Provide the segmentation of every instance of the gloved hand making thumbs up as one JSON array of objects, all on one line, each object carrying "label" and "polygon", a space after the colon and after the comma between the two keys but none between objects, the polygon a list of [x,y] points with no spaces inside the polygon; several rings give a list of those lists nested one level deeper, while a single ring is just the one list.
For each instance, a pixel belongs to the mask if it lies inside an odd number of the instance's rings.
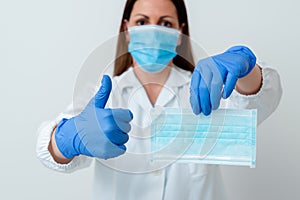
[{"label": "gloved hand making thumbs up", "polygon": [[104,109],[105,105],[110,95],[112,84],[109,76],[103,75],[102,84],[99,90],[80,114],[70,119],[63,119],[58,125],[56,129],[55,136],[56,143],[59,150],[66,158],[72,158],[81,154],[88,156],[106,159],[116,157],[125,153],[126,149],[124,144],[128,141],[129,137],[127,133],[130,131],[131,127],[129,123],[133,118],[131,111],[127,109]]}]

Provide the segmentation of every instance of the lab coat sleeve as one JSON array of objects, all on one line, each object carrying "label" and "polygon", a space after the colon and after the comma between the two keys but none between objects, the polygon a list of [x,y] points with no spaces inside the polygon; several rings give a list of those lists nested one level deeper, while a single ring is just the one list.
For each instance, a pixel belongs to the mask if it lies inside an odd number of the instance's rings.
[{"label": "lab coat sleeve", "polygon": [[[38,130],[38,138],[36,148],[36,153],[38,158],[45,166],[49,168],[60,172],[69,173],[73,172],[80,169],[88,167],[94,159],[83,155],[76,156],[70,163],[66,164],[60,164],[55,161],[49,151],[48,148],[51,137],[52,132],[59,122],[64,118],[69,119],[81,113],[90,100],[96,94],[100,87],[100,83],[96,83],[96,86],[89,83],[83,87],[83,89],[78,92],[78,96],[74,96],[73,103],[69,104],[65,111],[58,115],[56,119],[52,121],[47,121],[41,124]],[[108,108],[111,103],[111,98],[109,99],[106,106]]]},{"label": "lab coat sleeve", "polygon": [[47,167],[56,171],[67,173],[70,173],[83,168],[90,166],[93,159],[89,157],[83,155],[75,156],[71,162],[67,164],[60,164],[55,161],[49,151],[48,148],[52,133],[54,129],[60,121],[64,118],[69,119],[79,114],[85,107],[89,101],[96,93],[95,89],[95,85],[89,83],[81,87],[80,90],[76,91],[77,96],[75,95],[73,96],[73,100],[71,104],[61,113],[53,120],[42,123],[38,129],[38,136],[36,148],[36,154],[38,159]]},{"label": "lab coat sleeve", "polygon": [[278,75],[277,71],[271,68],[264,63],[259,61],[258,65],[262,68],[262,85],[258,93],[251,95],[245,95],[241,94],[234,90],[232,94],[226,101],[226,107],[230,108],[241,109],[257,109],[258,113],[258,124],[262,123],[263,121],[273,113],[279,104],[282,94],[282,88],[279,73]]},{"label": "lab coat sleeve", "polygon": [[78,156],[75,157],[70,163],[66,164],[60,164],[55,161],[49,151],[48,148],[52,132],[58,123],[64,118],[68,119],[74,116],[73,107],[71,104],[66,110],[66,111],[60,114],[55,120],[43,122],[40,126],[38,130],[38,137],[37,141],[36,150],[37,158],[47,167],[56,171],[67,173],[70,173],[77,170],[87,167],[91,164],[92,160],[91,158],[82,155]]}]

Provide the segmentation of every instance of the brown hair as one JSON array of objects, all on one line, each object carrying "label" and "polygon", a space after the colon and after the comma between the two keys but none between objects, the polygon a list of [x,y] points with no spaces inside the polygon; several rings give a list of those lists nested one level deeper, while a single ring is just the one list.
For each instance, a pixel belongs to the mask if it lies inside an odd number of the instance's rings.
[{"label": "brown hair", "polygon": [[[177,50],[177,56],[173,59],[173,63],[180,68],[189,71],[193,72],[194,68],[194,63],[189,35],[189,29],[187,13],[185,4],[183,0],[171,0],[175,6],[178,14],[179,25],[182,26],[182,33],[181,44],[177,47],[176,52]],[[114,76],[120,75],[128,69],[132,64],[132,59],[131,55],[128,51],[128,44],[126,40],[126,36],[124,33],[125,30],[124,25],[125,20],[129,21],[130,16],[134,5],[137,0],[127,0],[124,11],[120,27],[116,53],[116,57],[114,67]]]}]

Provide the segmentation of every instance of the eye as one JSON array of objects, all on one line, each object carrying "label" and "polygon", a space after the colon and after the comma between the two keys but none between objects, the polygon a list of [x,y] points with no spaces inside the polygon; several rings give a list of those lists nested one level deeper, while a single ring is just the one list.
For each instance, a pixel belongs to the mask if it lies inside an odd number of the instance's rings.
[{"label": "eye", "polygon": [[147,21],[143,19],[136,21],[136,25],[140,26],[148,24],[147,23]]},{"label": "eye", "polygon": [[159,24],[162,26],[168,27],[172,27],[172,23],[171,23],[168,21],[163,21]]}]

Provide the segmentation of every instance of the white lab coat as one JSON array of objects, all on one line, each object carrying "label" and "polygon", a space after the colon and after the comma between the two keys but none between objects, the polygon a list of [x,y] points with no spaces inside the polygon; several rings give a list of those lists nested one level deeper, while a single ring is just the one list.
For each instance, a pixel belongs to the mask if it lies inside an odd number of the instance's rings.
[{"label": "white lab coat", "polygon": [[[151,121],[149,115],[149,111],[153,108],[142,86],[131,68],[120,76],[113,78],[113,89],[106,107],[116,108],[115,107],[129,108],[133,113],[134,119],[131,123],[133,128],[129,134],[130,138],[127,144],[127,152],[123,155],[119,157],[105,161],[96,159],[95,164],[95,171],[93,195],[94,199],[115,200],[156,200],[160,199],[169,200],[194,200],[199,199],[210,200],[225,199],[224,189],[219,167],[216,165],[190,164],[184,164],[174,163],[160,169],[158,168],[164,166],[154,166],[149,163],[147,156],[134,156],[137,155],[142,155],[149,152],[149,126]],[[277,107],[281,97],[282,92],[280,80],[279,76],[276,71],[259,63],[262,67],[263,81],[262,87],[257,94],[248,96],[242,95],[235,90],[227,100],[222,100],[220,108],[234,108],[238,109],[253,108],[258,108],[258,119],[259,123],[268,117]],[[81,156],[76,157],[68,164],[59,164],[54,161],[48,150],[51,133],[56,124],[63,118],[69,118],[77,114],[84,108],[84,104],[88,102],[88,99],[84,99],[82,104],[79,103],[75,109],[70,105],[67,110],[59,115],[55,120],[43,123],[39,129],[39,136],[36,149],[38,157],[44,165],[54,170],[68,173],[91,165],[92,158]],[[189,86],[191,77],[191,73],[173,66],[169,77],[157,100],[155,106],[174,107],[181,107],[186,108],[190,107],[189,100]],[[96,86],[96,91],[100,87]]]}]

